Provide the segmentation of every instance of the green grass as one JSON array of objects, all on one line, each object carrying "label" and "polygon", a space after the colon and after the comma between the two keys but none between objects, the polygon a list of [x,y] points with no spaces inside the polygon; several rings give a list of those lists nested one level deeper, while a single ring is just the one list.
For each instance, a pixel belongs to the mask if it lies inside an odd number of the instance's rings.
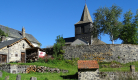
[{"label": "green grass", "polygon": [[[122,72],[126,71],[130,71],[130,65],[135,65],[135,71],[138,72],[138,68],[137,64],[138,66],[138,61],[126,63],[127,64],[122,64],[118,62],[114,61],[113,62],[107,63],[108,62],[99,63],[100,66],[99,71],[103,72],[116,71],[124,71]],[[111,63],[114,63],[119,64],[123,67],[119,68],[114,68],[108,67],[110,66]],[[107,67],[109,68],[102,68],[101,65],[104,65],[109,66]]]},{"label": "green grass", "polygon": [[[67,70],[70,72],[66,73],[61,73],[63,72],[57,73],[49,73],[51,72],[42,73],[34,72],[36,73],[21,74],[20,72],[21,78],[21,80],[30,80],[31,77],[34,76],[32,77],[37,77],[37,80],[45,80],[46,77],[48,80],[66,80],[64,79],[69,80],[77,80],[75,75],[77,71],[77,65],[74,65],[74,66],[65,62],[66,61],[62,61],[58,60],[60,61],[54,62],[42,63],[38,62],[30,63],[10,63],[10,64],[25,65],[33,65],[40,66],[44,66],[52,68],[57,68]],[[0,80],[4,80],[6,76],[10,75],[9,76],[9,80],[16,80],[16,78],[17,74],[13,74],[2,71],[3,73],[2,79],[1,77]],[[70,77],[71,76],[73,77]],[[70,78],[72,79],[69,79]]]},{"label": "green grass", "polygon": [[[11,63],[9,64],[25,65],[33,65],[40,66],[44,66],[52,68],[57,68],[67,70],[70,72],[66,73],[61,73],[63,72],[57,73],[49,73],[51,72],[42,73],[34,72],[36,73],[21,74],[20,72],[21,78],[21,80],[30,80],[31,77],[37,77],[37,80],[45,80],[46,77],[49,80],[78,80],[76,79],[78,75],[76,73],[78,72],[77,67],[77,60],[72,60],[74,61],[68,60],[69,61],[57,60],[53,60],[51,61],[50,59],[50,61],[46,63],[42,62],[26,63]],[[108,67],[109,68],[104,68],[100,67],[99,70],[101,72],[114,72],[119,71],[123,72],[121,71],[129,72],[130,70],[130,65],[135,65],[135,69],[135,71],[138,71],[138,66],[137,67],[136,65],[138,65],[138,60],[137,62],[131,62],[126,64],[122,64],[118,62],[112,61],[114,62],[106,63],[108,62],[99,63],[100,66],[104,64],[104,65],[108,66]],[[13,74],[2,71],[3,72],[3,76],[4,77],[0,78],[0,80],[4,80],[6,76],[10,75],[9,76],[9,80],[16,80],[16,78],[17,74]],[[123,67],[119,68],[113,68],[109,67],[109,65],[112,63],[120,64]]]}]

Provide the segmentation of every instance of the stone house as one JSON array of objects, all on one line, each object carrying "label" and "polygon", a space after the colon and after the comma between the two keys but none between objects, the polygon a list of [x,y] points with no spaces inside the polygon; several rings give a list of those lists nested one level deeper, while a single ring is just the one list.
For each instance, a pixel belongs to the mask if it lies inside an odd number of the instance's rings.
[{"label": "stone house", "polygon": [[99,80],[99,66],[97,61],[95,60],[78,60],[78,80]]},{"label": "stone house", "polygon": [[[80,21],[78,22],[74,25],[75,27],[75,37],[64,38],[65,42],[66,42],[65,45],[72,45],[70,46],[74,45],[72,46],[77,45],[81,45],[79,44],[86,45],[101,44],[107,44],[105,43],[97,38],[98,37],[93,37],[91,32],[96,32],[93,25],[93,22],[88,9],[86,3],[84,7],[84,8]],[[94,36],[96,36],[95,34]]]},{"label": "stone house", "polygon": [[41,44],[33,35],[26,33],[25,34],[25,29],[23,26],[22,31],[19,31],[5,26],[1,25],[0,24],[0,29],[9,35],[7,37],[3,36],[0,36],[1,40],[0,42],[11,40],[15,40],[14,39],[26,37],[27,39],[28,40],[32,43],[34,47],[40,47],[40,43]]},{"label": "stone house", "polygon": [[18,38],[11,40],[5,41],[0,43],[0,63],[6,63],[18,61],[23,62],[23,63],[26,62],[26,48],[31,48],[35,46],[25,37],[23,38]]}]

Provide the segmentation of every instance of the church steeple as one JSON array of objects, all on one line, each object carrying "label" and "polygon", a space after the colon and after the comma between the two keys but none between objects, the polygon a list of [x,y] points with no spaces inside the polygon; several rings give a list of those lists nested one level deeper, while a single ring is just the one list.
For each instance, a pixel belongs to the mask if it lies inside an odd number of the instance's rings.
[{"label": "church steeple", "polygon": [[88,9],[86,4],[85,4],[82,15],[80,21],[75,24],[80,24],[85,23],[92,22],[92,18],[91,17]]},{"label": "church steeple", "polygon": [[93,27],[93,26],[92,22],[93,24],[92,19],[91,17],[88,9],[86,4],[85,4],[82,15],[80,21],[75,24],[75,39],[81,39],[89,43],[90,45],[93,39],[92,34],[91,36],[91,31]]}]

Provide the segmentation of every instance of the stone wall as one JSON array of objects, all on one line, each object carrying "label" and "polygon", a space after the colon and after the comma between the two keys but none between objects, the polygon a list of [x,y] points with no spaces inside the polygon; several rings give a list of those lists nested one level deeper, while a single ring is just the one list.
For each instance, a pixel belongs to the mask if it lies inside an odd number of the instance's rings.
[{"label": "stone wall", "polygon": [[100,44],[98,45],[87,45],[71,46],[65,46],[64,45],[63,50],[65,50],[64,57],[65,59],[80,58],[82,60],[88,59],[100,61],[108,61],[106,62],[114,60],[119,62],[122,63],[126,63],[134,61],[138,61],[138,45],[126,44]]},{"label": "stone wall", "polygon": [[[0,65],[0,70],[10,73],[16,74],[21,73],[26,73],[27,68],[30,68],[31,65],[17,65],[7,64],[4,64]],[[57,68],[53,68],[42,66],[37,66],[39,67],[35,67],[37,68],[36,71],[37,72],[42,72],[40,73],[49,72],[54,73],[55,72],[60,73],[60,72],[64,73],[68,73],[68,70],[59,69]]]},{"label": "stone wall", "polygon": [[[10,47],[6,47],[0,50],[0,53],[3,54],[7,54],[7,62],[21,61],[21,52],[26,52],[26,48],[30,48],[29,44],[24,40],[19,41],[21,42],[15,44]],[[24,48],[23,46],[24,43]]]},{"label": "stone wall", "polygon": [[94,71],[85,71],[81,72],[83,71],[78,71],[78,80],[99,80],[100,79],[99,76],[99,70],[98,69]]},{"label": "stone wall", "polygon": [[[138,80],[138,72],[132,72],[134,73],[130,72],[99,72],[99,76],[100,80]],[[134,79],[131,79],[132,78]]]},{"label": "stone wall", "polygon": [[0,70],[2,70],[6,72],[15,74],[19,73],[23,73],[29,66],[30,65],[16,65],[6,64],[2,64],[4,65],[0,65]]}]

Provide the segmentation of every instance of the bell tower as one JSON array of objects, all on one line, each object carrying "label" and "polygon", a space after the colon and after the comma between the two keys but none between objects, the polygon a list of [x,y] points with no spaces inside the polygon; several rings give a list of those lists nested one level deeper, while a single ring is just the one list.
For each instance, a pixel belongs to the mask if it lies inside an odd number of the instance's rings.
[{"label": "bell tower", "polygon": [[85,4],[82,15],[80,21],[75,24],[75,39],[79,39],[77,38],[82,39],[86,41],[87,41],[90,45],[93,39],[93,37],[91,35],[91,30],[93,27],[93,23],[92,25],[93,22],[88,9],[86,4]]}]

